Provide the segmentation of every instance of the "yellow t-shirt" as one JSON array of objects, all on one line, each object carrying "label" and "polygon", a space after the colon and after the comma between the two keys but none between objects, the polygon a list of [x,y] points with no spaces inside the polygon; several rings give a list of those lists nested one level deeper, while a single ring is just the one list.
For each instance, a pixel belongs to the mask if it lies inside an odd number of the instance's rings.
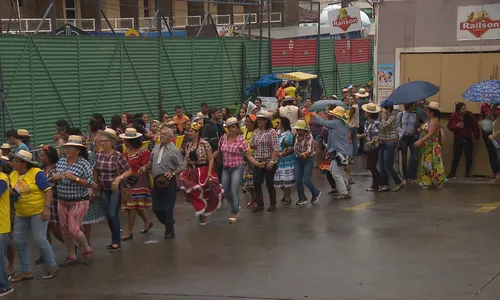
[{"label": "yellow t-shirt", "polygon": [[10,174],[11,188],[19,191],[20,196],[17,202],[15,202],[16,215],[23,217],[28,217],[43,213],[45,205],[45,196],[44,192],[50,189],[50,185],[42,191],[39,188],[36,181],[36,177],[39,172],[43,172],[40,168],[32,167],[28,172],[23,175],[19,175],[18,171],[15,171]]},{"label": "yellow t-shirt", "polygon": [[9,187],[10,189],[9,179],[7,175],[1,172],[0,173],[0,179],[1,181],[5,181],[7,185],[7,191],[6,191],[1,195],[0,196],[0,234],[3,234],[11,232],[10,208],[10,198]]},{"label": "yellow t-shirt", "polygon": [[241,132],[242,130],[243,137],[247,143],[248,148],[249,150],[249,152],[252,156],[254,153],[254,149],[250,148],[250,145],[254,131],[248,132],[247,128],[245,127],[241,127]]}]

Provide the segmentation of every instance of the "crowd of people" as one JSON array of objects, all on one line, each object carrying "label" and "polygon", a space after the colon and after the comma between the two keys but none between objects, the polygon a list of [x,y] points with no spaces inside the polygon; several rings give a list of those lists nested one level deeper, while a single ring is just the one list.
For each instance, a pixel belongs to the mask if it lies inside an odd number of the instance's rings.
[{"label": "crowd of people", "polygon": [[[367,169],[372,173],[372,184],[366,191],[377,192],[398,191],[413,181],[426,189],[432,187],[441,188],[448,178],[453,178],[463,149],[466,154],[468,177],[472,163],[471,147],[479,137],[479,124],[463,103],[459,103],[447,126],[454,134],[454,158],[451,173],[445,177],[441,154],[443,133],[439,120],[441,110],[438,103],[422,101],[413,105],[405,105],[404,110],[395,114],[392,102],[372,103],[368,89],[350,87],[343,90],[342,100],[346,106],[327,106],[324,111],[310,111],[315,99],[308,98],[299,104],[285,83],[278,95],[278,109],[267,111],[260,99],[245,103],[232,115],[229,108],[211,108],[204,102],[196,114],[185,114],[182,107],[176,105],[174,117],[164,113],[159,120],[150,121],[146,113],[114,115],[108,126],[102,114],[94,114],[89,122],[87,135],[62,119],[55,123],[54,146],[42,145],[36,148],[30,142],[30,133],[23,128],[6,132],[7,143],[2,145],[0,181],[0,253],[8,259],[0,265],[0,296],[13,292],[12,283],[33,279],[28,241],[31,235],[39,252],[36,263],[43,263],[48,267],[43,279],[52,279],[58,275],[60,267],[69,267],[79,263],[88,264],[92,263],[92,224],[107,220],[110,236],[109,252],[120,251],[122,243],[134,239],[134,226],[137,216],[142,220],[141,234],[147,234],[154,225],[149,208],[163,226],[165,239],[175,238],[174,210],[179,188],[192,206],[199,225],[206,226],[211,215],[219,209],[224,197],[231,204],[228,221],[232,225],[239,221],[241,209],[240,191],[249,194],[248,208],[257,213],[265,209],[263,184],[268,192],[267,212],[277,210],[277,190],[282,189],[281,204],[290,205],[294,197],[298,206],[318,203],[322,194],[312,181],[313,168],[317,167],[322,171],[333,189],[327,193],[336,199],[349,199],[351,186],[350,167],[357,157],[364,157]],[[55,240],[65,245],[66,260],[57,265],[51,244]],[[499,115],[498,107],[483,106],[480,119],[494,121]],[[493,173],[498,174],[497,156],[494,147],[490,156]],[[394,166],[399,150],[403,156],[402,170]],[[120,219],[120,210],[127,213],[126,226]],[[20,264],[19,272],[14,274],[14,263],[16,256]],[[485,121],[483,137],[489,129]],[[296,186],[296,197],[291,194]],[[306,195],[304,185],[311,195]],[[391,189],[390,178],[395,184]]]}]

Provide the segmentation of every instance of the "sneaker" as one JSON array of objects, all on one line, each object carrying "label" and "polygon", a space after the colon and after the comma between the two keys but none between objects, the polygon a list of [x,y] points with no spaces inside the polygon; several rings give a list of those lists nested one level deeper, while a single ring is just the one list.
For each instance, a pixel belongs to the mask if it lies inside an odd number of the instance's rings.
[{"label": "sneaker", "polygon": [[389,186],[384,186],[378,190],[380,191],[378,192],[387,192],[391,190]]},{"label": "sneaker", "polygon": [[308,199],[299,199],[296,203],[297,207],[298,206],[306,205],[308,201],[306,200]]},{"label": "sneaker", "polygon": [[449,179],[456,179],[456,174],[454,173],[449,173],[447,177]]},{"label": "sneaker", "polygon": [[337,190],[333,189],[335,190],[331,190],[329,193],[328,191],[328,195],[333,195],[337,194]]},{"label": "sneaker", "polygon": [[321,195],[321,192],[319,192],[319,194],[315,197],[312,198],[311,201],[312,204],[316,204],[318,202]]},{"label": "sneaker", "polygon": [[14,292],[14,288],[12,286],[4,289],[2,289],[0,291],[0,297],[6,296],[7,295],[13,292]]}]

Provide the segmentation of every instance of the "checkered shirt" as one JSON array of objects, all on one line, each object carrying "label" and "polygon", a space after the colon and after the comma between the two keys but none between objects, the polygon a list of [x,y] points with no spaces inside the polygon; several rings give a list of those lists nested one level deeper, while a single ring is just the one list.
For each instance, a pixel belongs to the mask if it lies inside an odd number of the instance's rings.
[{"label": "checkered shirt", "polygon": [[[62,175],[63,173],[68,172],[73,174],[78,178],[85,180],[90,184],[93,184],[93,179],[92,168],[89,162],[83,158],[81,156],[76,162],[69,166],[67,164],[67,158],[61,158],[56,165],[55,169],[55,173]],[[73,181],[63,177],[63,179],[57,182],[57,195],[58,199],[69,201],[74,200],[80,200],[88,197],[88,189],[75,181]]]},{"label": "checkered shirt", "polygon": [[380,118],[380,124],[379,139],[382,141],[386,141],[396,139],[398,139],[397,126],[397,116],[391,113],[382,113],[381,117]]},{"label": "checkered shirt", "polygon": [[106,156],[102,152],[98,152],[96,156],[95,169],[98,175],[100,189],[105,190],[112,190],[112,184],[115,178],[120,175],[124,172],[131,169],[124,156],[120,152],[115,151],[112,155]]},{"label": "checkered shirt", "polygon": [[311,133],[308,132],[303,135],[302,136],[298,134],[296,136],[296,141],[294,147],[294,148],[296,155],[299,155],[306,152],[309,152],[309,157],[311,157],[315,155],[315,153],[313,143],[314,139],[311,134]]},{"label": "checkered shirt", "polygon": [[251,145],[254,150],[254,157],[257,161],[264,162],[270,160],[272,156],[273,151],[278,151],[278,135],[274,129],[268,129],[263,131],[259,128],[260,129],[256,129],[252,137]]},{"label": "checkered shirt", "polygon": [[225,168],[234,168],[240,166],[244,164],[243,153],[248,151],[248,147],[246,142],[244,138],[239,134],[236,139],[230,144],[227,142],[228,137],[226,133],[221,139],[219,143],[219,150],[222,154],[223,158],[223,164]]}]

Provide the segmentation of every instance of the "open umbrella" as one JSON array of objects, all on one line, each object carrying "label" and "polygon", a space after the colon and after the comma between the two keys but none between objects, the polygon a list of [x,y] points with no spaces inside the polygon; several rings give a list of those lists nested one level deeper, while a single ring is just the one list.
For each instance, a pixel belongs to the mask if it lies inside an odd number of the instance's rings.
[{"label": "open umbrella", "polygon": [[469,87],[462,95],[463,99],[472,102],[498,103],[500,103],[500,80],[488,80],[484,81],[478,82]]},{"label": "open umbrella", "polygon": [[398,87],[388,98],[395,104],[407,104],[414,103],[432,96],[439,92],[439,87],[429,82],[425,81],[412,81],[404,84]]},{"label": "open umbrella", "polygon": [[346,109],[347,110],[350,108],[340,100],[321,100],[316,102],[310,107],[309,106],[308,112],[317,112],[324,111],[328,105],[331,105],[340,106]]}]

